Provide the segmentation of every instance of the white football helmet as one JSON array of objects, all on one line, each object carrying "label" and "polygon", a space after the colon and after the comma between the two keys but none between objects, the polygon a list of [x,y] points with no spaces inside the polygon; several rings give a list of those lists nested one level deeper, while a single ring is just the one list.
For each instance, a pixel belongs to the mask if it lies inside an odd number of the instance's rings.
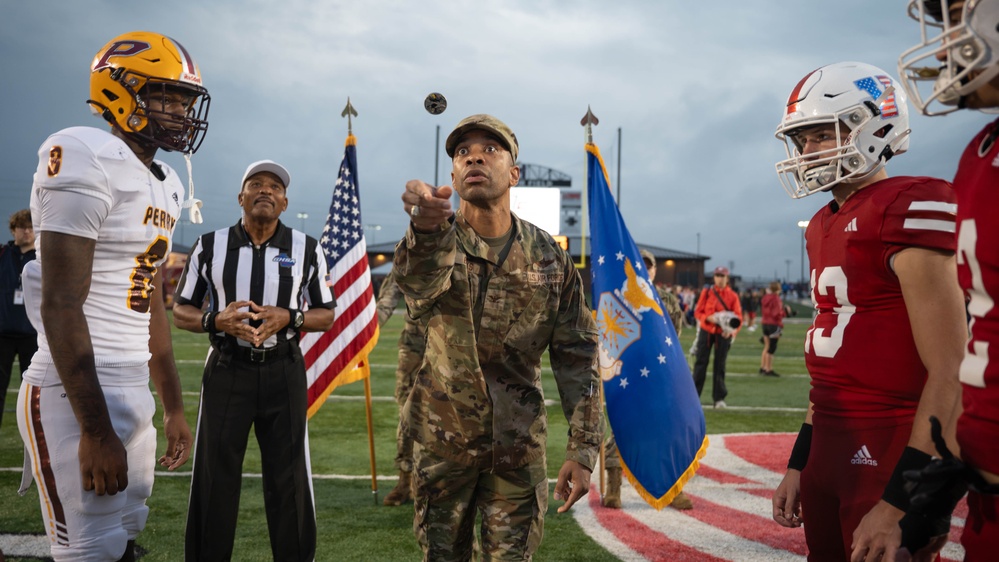
[{"label": "white football helmet", "polygon": [[[951,0],[909,0],[908,14],[920,24],[921,42],[906,51],[899,57],[898,68],[901,82],[917,109],[927,115],[942,115],[965,107],[965,97],[999,74],[999,0],[966,0],[960,10],[951,13],[951,6],[957,3]],[[940,106],[929,107],[935,100]],[[970,76],[975,72],[981,72],[976,76]]]},{"label": "white football helmet", "polygon": [[[910,131],[905,93],[885,71],[868,64],[856,62],[842,62],[821,67],[805,76],[793,89],[788,99],[781,122],[777,128],[776,137],[785,143],[788,158],[776,164],[776,170],[783,186],[790,196],[796,199],[821,191],[826,191],[838,184],[862,181],[877,173],[890,158],[907,150]],[[833,123],[837,140],[837,147],[803,156],[801,143],[796,134],[812,127]]]}]

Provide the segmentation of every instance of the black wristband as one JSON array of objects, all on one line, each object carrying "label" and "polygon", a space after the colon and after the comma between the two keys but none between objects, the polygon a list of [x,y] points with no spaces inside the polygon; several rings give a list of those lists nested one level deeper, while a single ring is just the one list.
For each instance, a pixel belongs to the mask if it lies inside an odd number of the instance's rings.
[{"label": "black wristband", "polygon": [[212,337],[216,336],[217,330],[215,322],[218,312],[216,311],[208,311],[203,314],[201,323],[204,332],[208,333]]},{"label": "black wristband", "polygon": [[797,437],[786,468],[800,471],[805,469],[810,451],[813,425],[807,423],[803,423]]},{"label": "black wristband", "polygon": [[903,511],[907,511],[909,506],[909,493],[906,489],[906,480],[903,476],[904,472],[912,470],[919,471],[928,465],[932,459],[931,455],[917,449],[907,446],[903,452],[882,495],[882,500],[891,505]]}]

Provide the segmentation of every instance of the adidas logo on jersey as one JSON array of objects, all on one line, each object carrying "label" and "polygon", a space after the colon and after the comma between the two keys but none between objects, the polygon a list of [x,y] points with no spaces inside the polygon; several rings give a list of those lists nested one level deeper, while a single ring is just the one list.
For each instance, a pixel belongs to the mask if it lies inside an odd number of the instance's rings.
[{"label": "adidas logo on jersey", "polygon": [[858,230],[857,227],[857,220],[855,216],[846,226],[844,229],[844,232],[855,232]]},{"label": "adidas logo on jersey", "polygon": [[860,465],[878,466],[878,462],[873,459],[865,444],[856,452],[851,461],[851,464]]}]

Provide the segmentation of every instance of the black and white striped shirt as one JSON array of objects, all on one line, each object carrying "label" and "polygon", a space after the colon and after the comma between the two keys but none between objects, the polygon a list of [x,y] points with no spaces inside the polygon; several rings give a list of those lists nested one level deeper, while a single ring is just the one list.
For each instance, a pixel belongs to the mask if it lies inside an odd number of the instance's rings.
[{"label": "black and white striped shirt", "polygon": [[[208,299],[210,311],[220,311],[234,301],[247,300],[261,305],[303,310],[310,308],[335,308],[335,298],[328,274],[325,256],[317,240],[280,223],[271,239],[259,247],[255,246],[247,235],[240,220],[236,225],[202,235],[192,249],[175,294],[175,302],[200,307]],[[261,347],[265,349],[298,336],[290,324],[288,329],[280,331],[266,340]],[[239,345],[250,346],[249,342],[238,340]]]}]

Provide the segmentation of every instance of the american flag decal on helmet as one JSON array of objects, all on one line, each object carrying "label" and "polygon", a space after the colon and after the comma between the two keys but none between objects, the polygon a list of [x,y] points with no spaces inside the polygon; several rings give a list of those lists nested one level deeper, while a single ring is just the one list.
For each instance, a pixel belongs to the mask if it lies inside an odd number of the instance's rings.
[{"label": "american flag decal on helmet", "polygon": [[896,98],[890,77],[884,75],[880,75],[875,77],[867,77],[854,82],[858,89],[865,91],[870,94],[874,100],[878,100],[883,95],[885,91],[891,89],[881,102],[880,109],[882,118],[888,118],[897,117],[899,114]]}]

